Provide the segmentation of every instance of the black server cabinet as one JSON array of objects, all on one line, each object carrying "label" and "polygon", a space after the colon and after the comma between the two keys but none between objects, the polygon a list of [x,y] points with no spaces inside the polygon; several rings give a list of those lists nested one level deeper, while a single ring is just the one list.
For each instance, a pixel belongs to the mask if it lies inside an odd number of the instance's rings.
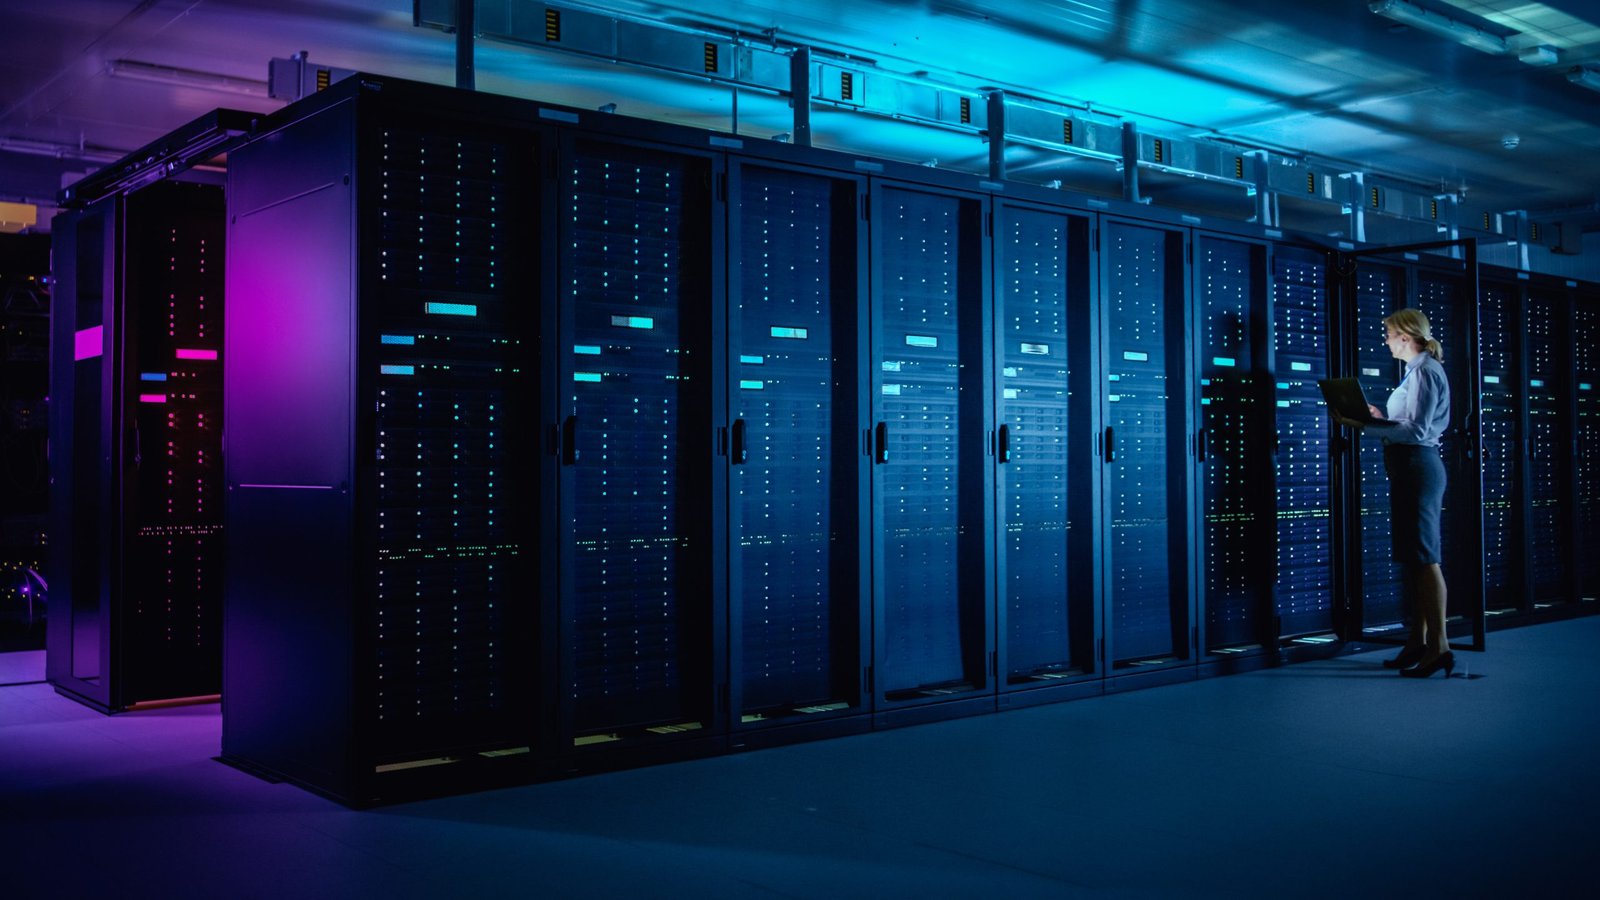
[{"label": "black server cabinet", "polygon": [[[1381,438],[1367,434],[1357,439],[1359,500],[1357,522],[1359,529],[1359,553],[1349,555],[1357,570],[1350,587],[1361,595],[1362,622],[1354,623],[1364,628],[1398,628],[1408,617],[1400,569],[1392,560],[1389,493]],[[1403,368],[1386,347],[1383,318],[1407,305],[1405,271],[1395,266],[1362,263],[1355,270],[1354,321],[1351,325],[1357,374],[1369,402],[1383,410],[1392,391],[1398,386]]]},{"label": "black server cabinet", "polygon": [[220,186],[164,180],[58,218],[55,225],[58,279],[53,316],[53,454],[57,471],[52,488],[51,619],[58,624],[49,631],[48,678],[59,692],[107,712],[149,702],[216,695],[222,678],[220,541],[222,529],[221,430],[224,201]]},{"label": "black server cabinet", "polygon": [[1573,486],[1571,479],[1573,413],[1571,409],[1571,340],[1570,305],[1565,287],[1534,283],[1527,287],[1523,320],[1526,334],[1527,381],[1525,431],[1527,503],[1526,551],[1528,599],[1536,610],[1572,600],[1572,542]]},{"label": "black server cabinet", "polygon": [[1100,485],[1079,475],[1093,469],[1092,363],[1093,339],[1090,222],[1086,216],[1016,204],[1000,204],[997,210],[994,243],[994,358],[998,367],[995,438],[996,603],[1000,685],[1006,705],[1055,695],[1055,691],[1010,694],[1036,688],[1077,683],[1101,674],[1095,654],[1098,623],[1094,513]]},{"label": "black server cabinet", "polygon": [[560,320],[557,379],[560,455],[560,664],[562,749],[587,755],[635,746],[683,743],[726,733],[716,702],[723,689],[723,554],[717,549],[725,533],[723,482],[716,477],[716,422],[723,421],[723,392],[715,389],[724,367],[713,351],[722,282],[712,274],[721,254],[721,216],[713,216],[713,185],[722,172],[713,158],[578,136],[563,139],[558,163]]},{"label": "black server cabinet", "polygon": [[1104,602],[1108,610],[1104,654],[1114,675],[1192,660],[1196,635],[1191,540],[1197,533],[1192,510],[1189,379],[1192,325],[1189,314],[1184,232],[1105,218],[1100,227],[1103,374],[1100,448],[1104,477]]},{"label": "black server cabinet", "polygon": [[[1589,287],[1578,292],[1574,298],[1572,331],[1574,362],[1575,407],[1574,498],[1577,526],[1573,543],[1579,548],[1600,548],[1600,387],[1600,301],[1600,294]],[[1576,578],[1579,599],[1585,602],[1594,602],[1600,592],[1600,554],[1588,549],[1578,551]]]},{"label": "black server cabinet", "polygon": [[718,440],[726,449],[728,488],[729,680],[738,745],[745,746],[771,728],[829,722],[869,710],[863,690],[870,626],[867,460],[856,437],[865,429],[866,241],[863,181],[773,165],[736,161],[729,174],[728,291],[726,378],[728,421]]},{"label": "black server cabinet", "polygon": [[872,451],[875,654],[871,677],[878,706],[911,706],[983,695],[993,705],[992,554],[988,538],[993,474],[987,455],[985,395],[990,352],[986,278],[989,250],[984,236],[985,200],[965,195],[875,181],[870,198],[872,249],[872,429],[864,436]]},{"label": "black server cabinet", "polygon": [[1522,439],[1523,374],[1521,292],[1513,283],[1484,282],[1479,297],[1479,335],[1481,378],[1479,405],[1481,419],[1482,521],[1484,536],[1483,572],[1486,610],[1491,615],[1520,611],[1525,607],[1525,524]]},{"label": "black server cabinet", "polygon": [[1194,449],[1199,472],[1201,512],[1198,539],[1202,616],[1201,646],[1207,654],[1227,658],[1259,650],[1277,636],[1272,614],[1276,535],[1274,476],[1271,452],[1274,400],[1268,351],[1266,253],[1265,245],[1206,234],[1194,235],[1194,279],[1199,327],[1194,331],[1199,424]]},{"label": "black server cabinet", "polygon": [[1279,246],[1272,252],[1272,361],[1276,431],[1274,448],[1276,505],[1274,602],[1278,637],[1291,640],[1334,630],[1333,502],[1335,477],[1330,451],[1331,427],[1317,382],[1330,376],[1332,314],[1329,303],[1327,254],[1320,251]]},{"label": "black server cabinet", "polygon": [[227,383],[227,615],[223,755],[232,762],[273,773],[352,803],[524,778],[539,743],[537,606],[538,414],[538,139],[534,132],[504,125],[503,101],[417,85],[353,79],[285,111],[230,157]]}]

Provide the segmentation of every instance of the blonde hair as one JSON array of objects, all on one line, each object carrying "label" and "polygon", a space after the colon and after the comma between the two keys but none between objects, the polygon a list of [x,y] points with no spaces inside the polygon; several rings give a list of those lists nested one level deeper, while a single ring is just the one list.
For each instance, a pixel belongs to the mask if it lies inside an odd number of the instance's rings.
[{"label": "blonde hair", "polygon": [[1422,311],[1414,308],[1405,308],[1395,311],[1383,320],[1384,325],[1408,336],[1419,343],[1421,347],[1441,362],[1443,361],[1442,345],[1432,337],[1429,319]]}]

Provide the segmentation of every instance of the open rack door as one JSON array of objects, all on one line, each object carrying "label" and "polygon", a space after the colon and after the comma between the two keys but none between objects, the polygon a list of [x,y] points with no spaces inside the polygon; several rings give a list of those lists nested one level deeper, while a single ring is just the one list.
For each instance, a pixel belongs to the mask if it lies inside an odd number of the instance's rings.
[{"label": "open rack door", "polygon": [[[1479,335],[1479,273],[1475,240],[1460,239],[1344,251],[1336,256],[1340,304],[1333,354],[1342,375],[1359,377],[1370,402],[1381,405],[1398,385],[1402,371],[1382,344],[1381,320],[1395,310],[1411,306],[1426,312],[1443,347],[1452,400],[1450,423],[1440,443],[1447,479],[1443,513],[1442,556],[1447,589],[1447,628],[1458,641],[1470,631],[1471,643],[1452,643],[1457,649],[1485,650],[1483,497]],[[1336,556],[1343,579],[1336,628],[1345,641],[1403,644],[1411,609],[1399,570],[1390,559],[1388,485],[1378,440],[1342,435],[1336,442],[1337,482],[1343,502],[1336,513]],[[1428,252],[1454,249],[1460,251],[1450,257]]]}]

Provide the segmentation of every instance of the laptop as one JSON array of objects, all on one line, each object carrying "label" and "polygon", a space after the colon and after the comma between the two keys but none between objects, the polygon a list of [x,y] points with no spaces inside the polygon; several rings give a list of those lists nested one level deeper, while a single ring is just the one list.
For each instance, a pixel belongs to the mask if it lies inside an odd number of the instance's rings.
[{"label": "laptop", "polygon": [[1352,378],[1319,379],[1318,385],[1328,406],[1347,418],[1364,423],[1370,423],[1383,421],[1372,416],[1369,410],[1369,404],[1357,379]]}]

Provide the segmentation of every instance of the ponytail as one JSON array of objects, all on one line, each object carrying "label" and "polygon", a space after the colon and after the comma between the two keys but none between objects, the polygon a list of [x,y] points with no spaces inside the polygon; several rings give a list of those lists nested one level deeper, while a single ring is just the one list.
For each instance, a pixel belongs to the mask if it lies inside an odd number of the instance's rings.
[{"label": "ponytail", "polygon": [[1443,363],[1443,351],[1442,346],[1437,340],[1431,339],[1427,339],[1425,349],[1438,361]]},{"label": "ponytail", "polygon": [[1406,308],[1395,311],[1383,320],[1383,324],[1405,334],[1412,339],[1424,350],[1434,356],[1436,360],[1443,362],[1443,352],[1442,345],[1432,337],[1430,323],[1426,315],[1420,310],[1413,308]]}]

